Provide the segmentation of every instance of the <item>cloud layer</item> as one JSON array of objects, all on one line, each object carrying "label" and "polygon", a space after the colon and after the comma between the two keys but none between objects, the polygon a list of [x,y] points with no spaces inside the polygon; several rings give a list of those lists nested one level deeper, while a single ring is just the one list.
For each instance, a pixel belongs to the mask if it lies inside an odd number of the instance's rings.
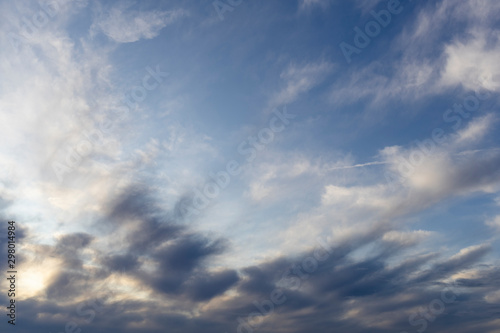
[{"label": "cloud layer", "polygon": [[[316,331],[362,332],[498,332],[500,203],[500,161],[498,103],[500,88],[498,3],[493,0],[401,2],[405,10],[347,65],[338,45],[349,39],[389,5],[383,1],[303,1],[272,3],[228,1],[223,20],[215,22],[214,5],[191,2],[59,2],[48,3],[0,3],[6,19],[0,22],[0,70],[5,80],[0,86],[0,169],[0,215],[4,221],[16,219],[19,283],[17,332],[78,330],[98,332],[270,332],[297,333]],[[221,186],[228,163],[236,161],[242,171]],[[186,205],[201,206],[202,192],[211,199],[197,214],[186,215]],[[287,110],[293,117],[282,120],[276,110]],[[271,125],[280,118],[286,126],[270,131]],[[243,144],[255,157],[249,160],[239,147]],[[10,302],[2,291],[0,305]],[[7,246],[5,237],[0,237],[0,249]]]}]

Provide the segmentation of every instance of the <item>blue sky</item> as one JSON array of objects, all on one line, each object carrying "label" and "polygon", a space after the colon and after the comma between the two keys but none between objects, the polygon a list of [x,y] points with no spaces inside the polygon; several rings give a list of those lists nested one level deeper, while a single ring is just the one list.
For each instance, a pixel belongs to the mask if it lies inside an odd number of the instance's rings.
[{"label": "blue sky", "polygon": [[[0,147],[0,206],[2,219],[18,221],[19,289],[16,327],[2,321],[2,331],[92,332],[309,332],[313,331],[364,332],[498,332],[500,204],[500,157],[498,111],[500,84],[500,34],[498,18],[500,6],[495,0],[433,1],[390,0],[206,1],[0,1],[1,22],[0,49],[0,127],[3,138]],[[0,304],[10,301],[2,291]]]}]

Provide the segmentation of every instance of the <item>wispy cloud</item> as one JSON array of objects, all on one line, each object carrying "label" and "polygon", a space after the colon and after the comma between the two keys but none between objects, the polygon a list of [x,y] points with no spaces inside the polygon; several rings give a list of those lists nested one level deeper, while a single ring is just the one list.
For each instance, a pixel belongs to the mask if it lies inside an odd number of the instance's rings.
[{"label": "wispy cloud", "polygon": [[303,11],[307,11],[317,7],[324,9],[327,7],[331,4],[331,0],[300,0],[299,10]]},{"label": "wispy cloud", "polygon": [[331,63],[324,61],[302,65],[291,64],[282,72],[280,76],[284,83],[284,88],[282,89],[271,98],[270,105],[271,107],[275,107],[295,101],[300,95],[305,93],[320,83],[334,70],[335,66]]},{"label": "wispy cloud", "polygon": [[[389,42],[391,47],[381,53],[392,53],[395,49],[401,51],[401,57],[397,57],[389,65],[376,59],[361,68],[350,66],[345,76],[332,86],[331,100],[335,104],[348,104],[363,100],[377,109],[402,98],[419,100],[436,95],[448,89],[460,86],[467,90],[487,89],[498,92],[500,75],[496,59],[500,53],[498,41],[499,31],[490,24],[500,12],[500,8],[495,1],[478,2],[473,0],[464,2],[442,1],[435,5],[424,4],[422,9],[415,17],[410,17],[396,37]],[[454,37],[450,39],[438,32],[447,30],[454,21],[463,24],[463,29],[454,32]]]},{"label": "wispy cloud", "polygon": [[174,23],[187,15],[186,10],[178,9],[167,11],[142,11],[131,9],[132,3],[122,3],[105,10],[99,10],[93,23],[90,29],[91,35],[95,35],[97,32],[101,32],[111,39],[119,43],[129,43],[138,41],[141,39],[151,39],[157,36],[164,27]]}]

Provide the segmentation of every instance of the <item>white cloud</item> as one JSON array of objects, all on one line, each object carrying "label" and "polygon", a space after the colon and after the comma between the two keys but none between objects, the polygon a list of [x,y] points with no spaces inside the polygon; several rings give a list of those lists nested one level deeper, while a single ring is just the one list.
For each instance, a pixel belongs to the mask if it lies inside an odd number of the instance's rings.
[{"label": "white cloud", "polygon": [[417,230],[405,232],[392,230],[386,233],[381,237],[384,242],[393,243],[406,246],[411,246],[419,243],[433,234],[433,232],[422,230]]},{"label": "white cloud", "polygon": [[[492,28],[500,12],[500,4],[493,0],[474,0],[460,1],[446,0],[425,8],[418,15],[414,24],[410,24],[400,36],[398,43],[400,48],[405,54],[405,61],[424,55],[429,58],[438,50],[440,54],[438,58],[434,59],[432,66],[440,69],[440,78],[430,85],[429,93],[460,85],[469,90],[475,90],[482,88],[497,91],[500,87],[500,80],[497,80],[500,73],[500,67],[497,60],[500,55],[499,30]],[[454,33],[449,42],[442,42],[442,35],[436,31],[449,31],[456,28],[448,25],[456,23],[465,29]]]},{"label": "white cloud", "polygon": [[384,191],[385,189],[381,186],[354,186],[348,187],[332,185],[327,185],[325,188],[325,192],[322,197],[322,204],[325,206],[340,206],[344,208],[362,209],[365,208],[376,208],[377,210],[387,208],[392,205],[390,198],[385,195]]},{"label": "white cloud", "polygon": [[286,70],[282,72],[280,76],[285,81],[285,87],[271,98],[270,107],[272,108],[295,101],[300,95],[308,91],[323,81],[334,69],[334,65],[325,61],[321,61],[323,62],[311,63],[302,66],[298,66],[294,64],[290,65]]},{"label": "white cloud", "polygon": [[315,168],[307,158],[295,156],[284,163],[281,161],[268,161],[258,164],[249,171],[251,179],[249,185],[249,190],[245,194],[255,201],[260,201],[264,200],[268,201],[272,198],[282,200],[291,192],[283,188],[293,185],[291,184],[297,177],[308,175],[315,171]]},{"label": "white cloud", "polygon": [[327,0],[301,0],[299,7],[299,10],[303,11],[308,10],[309,10],[316,7],[320,7],[323,9],[327,8],[330,5],[331,1]]},{"label": "white cloud", "polygon": [[[303,11],[309,10],[313,8],[319,7],[324,10],[329,6],[335,2],[335,0],[301,0],[300,2],[299,9]],[[384,0],[355,0],[357,7],[361,9],[363,14],[365,14],[376,6]]]},{"label": "white cloud", "polygon": [[[43,27],[37,30],[36,38],[30,39],[18,50],[13,50],[7,38],[0,38],[0,69],[9,84],[0,86],[0,129],[5,136],[0,149],[0,159],[3,166],[12,171],[7,179],[0,175],[0,183],[9,185],[5,189],[1,185],[2,194],[15,202],[8,208],[16,216],[40,231],[40,238],[49,237],[57,229],[63,232],[85,227],[79,218],[98,212],[119,184],[125,184],[130,181],[130,172],[135,167],[153,162],[155,157],[162,152],[160,142],[153,140],[143,148],[137,144],[136,161],[128,161],[125,151],[126,143],[122,135],[129,120],[127,116],[117,121],[112,110],[122,105],[121,96],[111,82],[113,68],[108,59],[111,48],[104,46],[96,50],[92,41],[82,37],[76,46],[64,30],[66,21],[78,12],[75,8],[64,12],[61,4],[61,12]],[[109,116],[113,121],[113,129],[103,135],[104,143],[80,150],[84,156],[63,178],[63,182],[59,183],[53,168],[55,161],[68,166],[66,158],[70,155],[69,151],[76,149],[77,145],[89,139],[84,135],[99,129],[99,121]],[[9,31],[16,28],[16,17],[29,17],[29,11],[17,13],[15,9],[4,4],[2,8],[12,22],[2,22],[2,27]]]},{"label": "white cloud", "polygon": [[[500,4],[493,0],[481,1],[477,0],[457,1],[447,0],[424,5],[414,17],[410,16],[402,30],[390,43],[386,53],[401,53],[402,58],[388,64],[376,60],[360,69],[354,66],[333,86],[330,96],[332,104],[339,105],[356,102],[363,98],[378,109],[387,102],[402,99],[412,101],[435,95],[458,86],[475,91],[481,88],[496,91],[500,90],[500,30],[492,28],[500,12]],[[443,38],[442,30],[452,33],[451,37]],[[456,26],[464,27],[456,31]]]},{"label": "white cloud", "polygon": [[490,293],[484,297],[485,301],[489,303],[496,304],[500,303],[500,291],[497,291]]},{"label": "white cloud", "polygon": [[428,83],[434,78],[433,68],[428,61],[419,59],[409,62],[395,64],[390,75],[380,74],[383,69],[383,65],[378,62],[374,62],[360,70],[357,70],[349,74],[332,87],[330,98],[331,102],[336,105],[341,105],[356,102],[363,99],[370,101],[374,105],[383,105],[391,100],[396,99],[415,100],[425,95],[429,92]]},{"label": "white cloud", "polygon": [[500,232],[500,215],[486,221],[486,225],[494,229],[495,231]]},{"label": "white cloud", "polygon": [[[327,159],[315,160],[307,156],[270,154],[261,156],[266,161],[256,164],[248,173],[249,183],[246,195],[256,203],[278,205],[282,217],[291,206],[304,208],[283,222],[283,230],[279,235],[279,249],[285,253],[304,248],[319,236],[330,237],[336,243],[354,235],[361,235],[375,225],[391,228],[404,221],[412,221],[411,217],[451,197],[470,195],[475,192],[494,193],[500,189],[500,151],[496,149],[473,149],[496,129],[492,114],[474,118],[457,133],[449,135],[443,144],[435,144],[428,154],[419,144],[408,147],[392,146],[381,149],[378,160],[367,163],[355,163],[349,156],[334,162]],[[395,177],[386,179],[383,174],[387,171]],[[386,240],[393,238],[401,234],[388,234]],[[412,239],[423,233],[416,233],[407,236]],[[307,199],[308,205],[301,205]]]},{"label": "white cloud", "polygon": [[[401,201],[397,194],[391,192],[386,184],[362,185],[366,180],[362,170],[357,168],[346,170],[350,173],[344,181],[334,172],[331,176],[327,172],[319,173],[314,173],[318,181],[314,178],[310,179],[297,189],[305,197],[305,188],[317,183],[316,190],[321,192],[320,200],[314,206],[310,206],[303,210],[289,221],[284,230],[280,233],[279,237],[282,241],[282,248],[284,252],[294,252],[311,244],[317,237],[328,238],[335,243],[340,243],[351,237],[360,236],[372,233],[374,227],[387,226],[393,222],[385,218]],[[360,183],[360,185],[352,185],[352,182]],[[322,170],[329,170],[328,166]],[[347,184],[341,184],[347,180]],[[310,241],[304,244],[304,240]],[[301,244],[300,248],[297,244]]]},{"label": "white cloud", "polygon": [[470,123],[466,128],[455,135],[450,135],[446,143],[423,149],[421,145],[405,149],[399,146],[387,147],[380,151],[381,158],[387,162],[388,182],[396,193],[401,193],[400,198],[404,198],[394,212],[404,213],[423,209],[444,199],[458,195],[466,195],[475,192],[494,193],[500,189],[500,154],[498,149],[463,150],[479,143],[486,133],[494,129],[488,115]]},{"label": "white cloud", "polygon": [[470,143],[474,143],[483,139],[486,134],[490,131],[495,122],[495,118],[493,114],[488,114],[484,116],[475,119],[468,124],[467,127],[459,131],[455,140],[455,144],[459,145],[464,144]]},{"label": "white cloud", "polygon": [[[317,194],[318,203],[326,180],[331,180],[339,184],[354,180],[356,176],[356,170],[363,166],[354,164],[350,156],[338,156],[334,159],[325,157],[317,158],[305,154],[291,153],[285,153],[273,150],[269,147],[259,155],[259,162],[254,162],[251,168],[246,169],[244,176],[248,181],[248,190],[244,194],[256,202],[264,202],[268,203],[285,202],[293,198],[300,197],[307,190]],[[375,163],[369,163],[364,166],[372,165]]]},{"label": "white cloud", "polygon": [[[496,31],[490,37],[488,31],[478,29],[471,32],[471,37],[465,41],[457,40],[446,46],[444,53],[446,64],[443,71],[440,84],[444,86],[450,86],[461,85],[465,88],[471,90],[476,90],[480,88],[491,90],[500,90],[500,63],[498,60],[500,56],[500,32]],[[497,41],[492,44],[486,38]]]},{"label": "white cloud", "polygon": [[126,43],[135,42],[141,39],[151,39],[157,36],[164,27],[175,22],[181,18],[187,15],[185,11],[181,9],[166,11],[141,11],[128,9],[132,4],[119,4],[105,13],[99,13],[94,22],[91,28],[91,35],[95,35],[97,31],[102,32],[111,39],[119,43]]},{"label": "white cloud", "polygon": [[370,10],[375,9],[376,5],[377,7],[380,2],[386,2],[386,0],[355,0],[356,4],[357,2],[357,7],[361,9],[363,14],[364,15],[370,11]]}]

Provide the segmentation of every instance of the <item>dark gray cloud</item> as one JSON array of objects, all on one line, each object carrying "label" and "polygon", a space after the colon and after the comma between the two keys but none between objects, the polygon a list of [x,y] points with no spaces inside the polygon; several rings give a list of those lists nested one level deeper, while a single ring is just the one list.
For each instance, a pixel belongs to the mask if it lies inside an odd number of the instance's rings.
[{"label": "dark gray cloud", "polygon": [[456,256],[444,261],[436,263],[433,267],[421,273],[421,275],[415,279],[415,282],[422,282],[432,280],[436,280],[444,278],[449,276],[454,273],[458,272],[460,270],[468,267],[479,260],[482,257],[488,253],[492,248],[488,245],[482,245],[471,249],[466,253],[462,255],[456,255]]},{"label": "dark gray cloud", "polygon": [[[161,293],[172,294],[198,301],[205,301],[224,292],[238,280],[235,271],[228,271],[221,273],[211,273],[206,270],[205,262],[214,256],[223,253],[227,247],[227,241],[215,238],[210,238],[198,233],[194,233],[181,223],[183,218],[177,212],[180,201],[187,199],[183,195],[172,211],[165,211],[157,201],[154,191],[144,186],[130,186],[113,201],[111,209],[106,220],[115,232],[119,230],[126,230],[126,235],[123,241],[123,253],[106,256],[103,262],[109,270],[127,272],[130,276],[140,280],[144,284]],[[141,259],[154,263],[154,268],[152,272],[145,273],[141,266]],[[200,290],[202,286],[210,287],[210,290]]]},{"label": "dark gray cloud", "polygon": [[226,270],[221,272],[210,274],[205,274],[197,276],[187,283],[185,286],[186,291],[193,300],[200,301],[208,300],[226,291],[237,282],[239,281],[239,276],[235,270]]},{"label": "dark gray cloud", "polygon": [[[180,246],[181,239],[154,253],[155,259],[159,262],[157,280],[146,281],[159,291],[167,292],[166,300],[174,300],[186,304],[208,301],[232,288],[238,293],[193,317],[177,312],[175,308],[148,300],[139,301],[125,300],[120,305],[108,298],[104,298],[102,310],[96,313],[95,320],[89,323],[74,310],[80,305],[76,303],[64,309],[54,303],[28,301],[22,304],[26,314],[46,313],[59,314],[78,323],[82,329],[97,332],[113,331],[128,333],[136,332],[155,333],[167,329],[172,332],[236,332],[241,322],[246,323],[249,315],[253,314],[260,318],[261,312],[269,312],[269,301],[273,290],[281,290],[284,302],[272,305],[272,316],[267,315],[264,322],[248,327],[256,332],[283,332],[298,333],[316,331],[361,332],[414,331],[422,327],[424,320],[430,331],[445,331],[451,328],[458,332],[475,332],[479,326],[484,333],[496,328],[492,320],[500,311],[498,303],[488,303],[484,298],[500,287],[500,271],[499,267],[480,265],[480,259],[488,250],[488,246],[479,246],[450,259],[439,259],[437,254],[431,253],[408,259],[395,266],[375,254],[371,258],[353,259],[350,254],[360,248],[352,247],[346,254],[344,246],[332,246],[331,256],[318,264],[318,268],[300,280],[300,286],[283,286],[282,274],[302,263],[296,258],[284,257],[243,269],[239,273],[231,269],[212,273],[207,272],[200,263],[206,257],[222,250],[217,241],[193,237],[186,237],[186,246]],[[417,314],[411,325],[408,319],[415,307],[428,311],[432,301],[441,297],[441,292],[447,288],[441,281],[458,271],[474,267],[477,271],[473,278],[457,279],[454,291],[457,300],[447,305],[441,314],[432,316],[433,320],[426,320],[424,316]],[[27,326],[56,331],[63,331],[64,321],[53,319],[28,319]],[[129,265],[121,262],[134,259],[124,256],[107,257],[109,263],[116,262],[118,267]],[[161,328],[130,328],[141,325],[146,320]],[[431,274],[421,267],[444,267],[437,274]],[[70,277],[61,274],[59,284],[64,285]],[[384,244],[373,238],[373,244],[383,250]],[[190,259],[185,264],[177,260],[176,255]],[[303,257],[309,257],[312,252],[306,252]]]},{"label": "dark gray cloud", "polygon": [[55,247],[54,251],[58,254],[68,259],[72,259],[80,250],[86,247],[90,244],[93,239],[93,236],[85,233],[74,233],[72,234],[67,234],[61,237],[58,241]]},{"label": "dark gray cloud", "polygon": [[103,266],[112,271],[128,272],[138,268],[140,264],[137,257],[131,254],[126,254],[122,255],[115,255],[105,256],[102,260]]},{"label": "dark gray cloud", "polygon": [[111,203],[111,209],[107,217],[104,222],[111,225],[115,230],[133,223],[134,230],[130,232],[125,240],[131,251],[138,253],[144,253],[169,240],[178,236],[185,228],[177,223],[175,215],[161,208],[151,190],[144,186],[135,185],[128,188]]},{"label": "dark gray cloud", "polygon": [[[387,243],[382,237],[389,227],[385,224],[374,227],[362,235],[354,236],[341,243],[324,247],[319,252],[309,251],[296,256],[284,256],[237,270],[226,267],[211,272],[209,262],[230,249],[226,240],[193,232],[188,227],[177,222],[175,213],[164,212],[155,202],[154,193],[144,188],[131,188],[114,200],[113,208],[105,221],[112,232],[121,235],[118,243],[121,247],[109,254],[94,248],[100,239],[84,233],[75,233],[62,236],[47,252],[63,260],[63,268],[53,278],[46,290],[46,300],[23,300],[21,315],[24,321],[17,331],[21,333],[40,330],[61,332],[69,321],[76,323],[82,331],[131,333],[190,332],[275,332],[298,333],[316,331],[352,332],[356,333],[398,331],[414,332],[423,327],[437,331],[453,330],[459,332],[493,331],[496,327],[493,321],[500,312],[498,304],[486,298],[500,288],[500,268],[481,264],[481,260],[491,250],[488,244],[469,248],[450,258],[434,253],[426,253],[416,256],[405,255],[416,243]],[[134,281],[155,296],[150,299],[115,298],[107,289],[94,289],[101,279],[117,273]],[[448,287],[442,281],[468,268],[476,268],[474,277],[456,279],[453,291],[454,301],[446,305],[441,314],[430,316],[429,307]],[[92,250],[100,267],[91,268],[83,265],[82,252]],[[309,268],[303,263],[319,254],[322,258]],[[144,228],[146,236],[142,239],[134,237],[138,228]],[[371,250],[363,257],[354,255],[368,246]],[[422,313],[412,313],[417,308],[424,309]],[[271,301],[277,294],[280,302]],[[147,244],[147,237],[152,237],[153,241]],[[398,256],[397,264],[390,260]],[[229,297],[217,298],[225,293]],[[90,304],[100,304],[96,309]]]},{"label": "dark gray cloud", "polygon": [[85,233],[75,233],[64,235],[60,238],[50,253],[51,256],[62,259],[62,266],[61,270],[57,272],[50,282],[45,291],[48,298],[55,300],[66,300],[80,294],[82,290],[89,290],[89,276],[83,267],[83,261],[81,257],[81,251],[90,245],[94,237]]},{"label": "dark gray cloud", "polygon": [[170,245],[154,253],[154,258],[156,258],[160,264],[159,269],[166,273],[167,271],[180,272],[192,271],[202,260],[209,256],[222,253],[225,247],[223,240],[218,239],[213,241],[207,238],[196,235],[187,235],[177,239]]},{"label": "dark gray cloud", "polygon": [[[279,283],[283,273],[301,262],[293,258],[283,258],[242,270],[242,279],[237,288],[239,296],[226,302],[216,312],[207,314],[211,318],[216,318],[222,322],[237,321],[240,317],[245,323],[249,315],[257,313],[262,309],[267,311],[273,290],[280,290],[286,299],[282,304],[273,304],[272,316],[267,316],[264,324],[254,324],[251,329],[261,332],[293,332],[328,331],[334,328],[338,332],[359,332],[416,331],[420,326],[415,323],[426,320],[427,325],[438,331],[455,327],[464,332],[475,332],[473,324],[466,329],[460,324],[481,321],[486,323],[493,320],[493,314],[499,306],[486,302],[484,297],[498,286],[500,281],[492,275],[492,270],[498,272],[498,268],[491,267],[487,269],[479,263],[482,257],[490,250],[488,245],[473,247],[449,259],[438,259],[438,254],[430,253],[408,258],[397,265],[389,264],[391,256],[381,257],[378,253],[385,253],[385,244],[377,238],[371,238],[371,242],[379,249],[373,252],[373,256],[361,260],[352,258],[351,254],[362,246],[359,242],[332,247],[332,252],[328,259],[320,263],[315,271],[307,273],[302,269],[303,278],[299,278],[299,274],[293,275],[299,283],[293,283],[287,286]],[[431,321],[417,313],[410,325],[409,319],[412,309],[420,307],[429,311],[431,302],[440,299],[443,291],[451,288],[441,282],[455,273],[473,267],[477,269],[481,278],[476,281],[457,280],[453,290],[456,294],[456,301],[446,305],[442,313],[433,316]],[[312,253],[304,253],[303,258],[310,257]],[[472,306],[474,311],[464,310]],[[430,265],[431,269],[421,269]],[[353,310],[353,314],[349,316],[349,310]],[[450,291],[446,295],[450,298]]]},{"label": "dark gray cloud", "polygon": [[203,275],[207,273],[202,266],[204,260],[213,255],[221,253],[224,249],[224,242],[220,240],[212,241],[198,235],[184,235],[171,244],[151,254],[151,257],[155,260],[156,266],[156,271],[152,274],[139,274],[142,280],[158,291],[169,294],[172,293],[180,293],[185,289],[183,285],[188,279],[196,274]]}]

